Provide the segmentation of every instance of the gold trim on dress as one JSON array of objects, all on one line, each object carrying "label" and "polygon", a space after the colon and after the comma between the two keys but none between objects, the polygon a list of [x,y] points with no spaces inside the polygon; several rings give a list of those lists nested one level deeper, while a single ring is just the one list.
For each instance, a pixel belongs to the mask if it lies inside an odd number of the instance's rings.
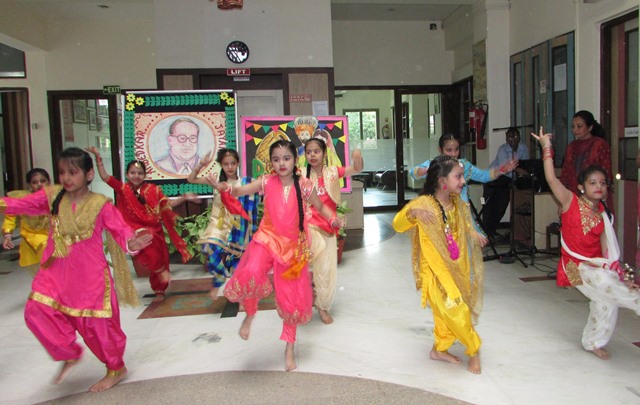
[{"label": "gold trim on dress", "polygon": [[54,299],[41,293],[34,291],[29,295],[29,299],[50,307],[53,309],[73,317],[84,317],[107,318],[112,317],[111,296],[112,293],[109,280],[109,269],[105,268],[104,272],[105,282],[105,290],[103,300],[103,310],[81,309],[73,308],[63,305]]}]

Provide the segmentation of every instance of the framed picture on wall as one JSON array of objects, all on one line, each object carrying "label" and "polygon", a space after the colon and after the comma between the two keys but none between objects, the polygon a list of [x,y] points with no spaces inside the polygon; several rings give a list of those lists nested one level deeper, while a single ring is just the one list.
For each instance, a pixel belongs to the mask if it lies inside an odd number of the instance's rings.
[{"label": "framed picture on wall", "polygon": [[96,109],[92,108],[88,108],[87,111],[88,120],[88,124],[89,130],[93,131],[97,131],[98,129],[97,114]]},{"label": "framed picture on wall", "polygon": [[189,192],[205,196],[212,196],[212,187],[207,184],[192,184],[187,181],[189,174],[197,168],[199,177],[204,177],[220,172],[220,165],[212,160],[204,167],[198,166],[202,159],[210,154],[215,157],[221,148],[236,149],[236,96],[231,90],[207,90],[205,91],[126,92],[123,112],[124,146],[123,152],[125,163],[135,159],[144,162],[146,167],[146,181],[152,182],[163,189],[164,194],[170,197],[176,196]]},{"label": "framed picture on wall", "polygon": [[73,100],[73,123],[82,123],[87,124],[87,105],[86,100]]}]

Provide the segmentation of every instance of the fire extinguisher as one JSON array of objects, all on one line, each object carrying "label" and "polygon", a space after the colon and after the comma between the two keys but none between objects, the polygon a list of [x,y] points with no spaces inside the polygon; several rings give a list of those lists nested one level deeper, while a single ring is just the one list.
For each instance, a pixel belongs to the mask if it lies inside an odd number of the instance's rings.
[{"label": "fire extinguisher", "polygon": [[471,140],[475,139],[477,148],[481,150],[486,148],[487,144],[485,136],[486,123],[488,115],[488,104],[477,103],[469,109],[469,116],[470,138]]}]

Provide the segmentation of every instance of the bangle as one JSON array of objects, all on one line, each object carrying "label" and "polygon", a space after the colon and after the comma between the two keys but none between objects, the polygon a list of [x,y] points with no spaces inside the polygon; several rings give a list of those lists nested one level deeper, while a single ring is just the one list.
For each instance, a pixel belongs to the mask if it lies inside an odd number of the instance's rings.
[{"label": "bangle", "polygon": [[543,147],[542,152],[542,160],[549,159],[553,159],[554,157],[554,151],[553,149],[550,145],[548,146]]}]

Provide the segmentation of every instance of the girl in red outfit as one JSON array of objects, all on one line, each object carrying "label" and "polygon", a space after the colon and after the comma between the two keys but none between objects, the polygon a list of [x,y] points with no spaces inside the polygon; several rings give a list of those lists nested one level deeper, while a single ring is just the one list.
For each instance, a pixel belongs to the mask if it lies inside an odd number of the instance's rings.
[{"label": "girl in red outfit", "polygon": [[640,290],[627,279],[618,261],[620,252],[613,227],[613,217],[604,203],[608,193],[608,180],[604,169],[593,165],[581,170],[577,178],[578,190],[577,194],[567,188],[556,178],[553,163],[553,150],[550,134],[544,134],[541,127],[539,135],[531,134],[542,146],[542,157],[546,179],[554,195],[561,205],[562,216],[561,239],[562,244],[561,257],[558,266],[557,285],[562,286],[574,286],[590,300],[590,311],[586,325],[583,331],[582,342],[584,349],[605,360],[611,356],[605,347],[611,338],[615,327],[619,306],[631,309],[640,316]]},{"label": "girl in red outfit", "polygon": [[126,222],[134,229],[146,228],[150,231],[153,237],[151,245],[141,251],[133,260],[134,266],[138,272],[149,273],[150,284],[155,294],[154,302],[162,301],[170,281],[169,254],[162,225],[166,228],[172,243],[181,254],[183,262],[187,262],[191,257],[188,252],[186,243],[175,229],[175,219],[177,215],[172,211],[173,207],[187,200],[197,199],[196,194],[186,194],[177,199],[169,200],[158,186],[145,182],[146,169],[143,163],[139,161],[133,161],[128,164],[126,170],[127,183],[123,183],[106,172],[99,151],[94,147],[88,147],[87,151],[95,155],[98,172],[102,180],[115,190],[116,198],[116,206],[121,212]]}]

